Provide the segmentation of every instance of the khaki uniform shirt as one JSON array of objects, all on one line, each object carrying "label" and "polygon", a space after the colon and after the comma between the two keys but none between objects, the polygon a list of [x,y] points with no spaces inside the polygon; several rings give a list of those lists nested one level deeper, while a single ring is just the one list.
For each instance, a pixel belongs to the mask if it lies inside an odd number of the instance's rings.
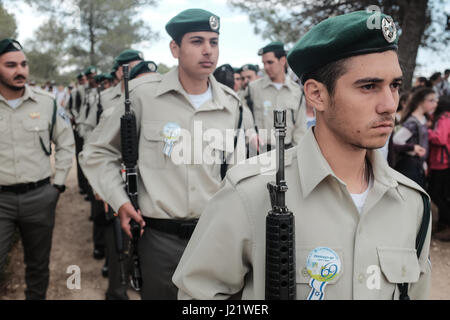
[{"label": "khaki uniform shirt", "polygon": [[[309,130],[299,146],[286,151],[286,178],[287,182],[286,205],[295,216],[295,250],[297,299],[306,299],[311,290],[309,285],[310,277],[306,270],[307,257],[312,250],[318,247],[329,247],[339,255],[342,265],[342,272],[325,287],[325,299],[399,299],[398,283],[410,283],[409,292],[411,299],[424,299],[428,297],[431,280],[431,266],[428,259],[431,231],[431,222],[420,258],[416,257],[415,242],[423,214],[423,202],[420,192],[424,192],[417,184],[390,168],[378,151],[368,151],[368,158],[372,166],[374,181],[360,215],[343,181],[336,177],[321,152],[312,131]],[[275,180],[275,170],[268,165],[274,163],[275,151],[259,156],[264,165],[250,164],[256,157],[236,166],[227,173],[226,184],[208,203],[173,276],[173,281],[179,289],[179,298],[214,299],[226,299],[242,290],[242,299],[265,299],[265,220],[271,205],[266,184]],[[379,288],[371,286],[374,279],[374,269],[379,271]]]},{"label": "khaki uniform shirt", "polygon": [[72,110],[73,119],[77,124],[82,113],[81,110],[85,99],[86,89],[84,85],[78,85],[78,87],[72,91],[72,101],[73,105]]},{"label": "khaki uniform shirt", "polygon": [[[306,132],[306,112],[305,99],[301,99],[302,92],[298,84],[293,81],[286,75],[285,82],[278,91],[267,75],[248,84],[248,90],[253,103],[253,113],[254,121],[258,129],[259,134],[264,144],[269,144],[276,145],[275,135],[271,134],[274,123],[273,111],[278,109],[287,110],[287,130],[285,140],[286,144],[290,144],[297,145]],[[247,104],[245,97],[248,93],[246,93],[243,99],[243,103]]]},{"label": "khaki uniform shirt", "polygon": [[86,141],[89,137],[89,136],[95,128],[97,124],[98,97],[97,88],[88,88],[85,93],[84,102],[81,108],[80,113],[77,119],[77,124],[78,134]]},{"label": "khaki uniform shirt", "polygon": [[[217,160],[225,151],[227,155],[233,152],[233,142],[227,144],[213,143],[203,162],[196,158],[196,164],[184,164],[178,157],[183,153],[175,150],[183,145],[191,145],[183,150],[185,156],[193,163],[194,156],[202,153],[202,128],[204,134],[210,130],[221,133],[228,129],[234,130],[237,126],[239,100],[232,90],[219,83],[210,75],[209,80],[213,98],[202,105],[196,110],[189,100],[187,94],[179,82],[177,67],[163,76],[149,76],[135,79],[136,83],[130,94],[131,105],[136,115],[139,141],[138,180],[138,196],[140,209],[144,216],[158,218],[190,219],[199,217],[205,205],[222,184],[220,173],[220,164],[211,161],[212,164],[205,164],[206,161]],[[80,155],[80,161],[82,168],[93,187],[106,202],[116,211],[129,200],[124,190],[124,185],[120,172],[120,118],[124,113],[124,109],[116,108],[103,124],[103,129],[95,140],[88,143]],[[165,129],[169,123],[176,123],[183,131],[183,135],[175,142],[171,158],[162,152],[166,144]]]},{"label": "khaki uniform shirt", "polygon": [[[50,133],[54,107],[54,99],[52,95],[39,89],[26,86],[24,94],[16,109],[11,108],[4,97],[0,95],[0,185],[13,185],[17,184],[35,182],[52,176],[50,157],[45,154],[40,142],[40,137],[48,151],[50,143]],[[62,108],[58,108],[53,131],[53,137],[52,141],[55,145],[55,170],[53,183],[63,185],[71,168],[74,154],[74,138],[69,119]]]}]

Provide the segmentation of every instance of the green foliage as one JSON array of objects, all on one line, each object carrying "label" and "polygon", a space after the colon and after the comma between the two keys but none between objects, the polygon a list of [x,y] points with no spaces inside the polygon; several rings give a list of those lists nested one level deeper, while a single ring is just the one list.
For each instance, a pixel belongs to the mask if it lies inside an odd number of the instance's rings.
[{"label": "green foliage", "polygon": [[164,74],[170,71],[172,67],[170,67],[164,64],[165,63],[160,63],[158,66],[158,73],[163,74]]},{"label": "green foliage", "polygon": [[1,25],[0,32],[0,39],[9,38],[17,38],[17,26],[16,21],[14,15],[10,14],[6,10],[0,1],[0,27]]},{"label": "green foliage", "polygon": [[[56,78],[65,74],[73,74],[89,65],[94,65],[104,72],[111,70],[114,57],[123,50],[143,41],[157,40],[158,36],[143,20],[138,19],[138,13],[142,6],[155,5],[156,0],[68,0],[22,0],[40,12],[49,15],[49,20],[36,31],[29,50],[30,66],[38,62],[42,65],[33,67],[32,74],[37,78]],[[66,72],[70,69],[74,72]]]},{"label": "green foliage", "polygon": [[[431,49],[443,58],[447,58],[446,53],[450,44],[450,29],[446,29],[448,13],[444,11],[446,0],[269,0],[265,1],[255,0],[228,0],[232,6],[248,13],[250,21],[254,26],[255,33],[260,34],[265,38],[271,40],[281,40],[286,43],[287,48],[293,46],[312,26],[329,17],[346,13],[357,10],[364,10],[372,6],[376,6],[383,12],[392,16],[397,25],[399,32],[399,59],[404,71],[404,83],[405,89],[410,87],[413,73],[416,66],[415,62],[419,46]],[[401,29],[407,25],[407,29]]]}]

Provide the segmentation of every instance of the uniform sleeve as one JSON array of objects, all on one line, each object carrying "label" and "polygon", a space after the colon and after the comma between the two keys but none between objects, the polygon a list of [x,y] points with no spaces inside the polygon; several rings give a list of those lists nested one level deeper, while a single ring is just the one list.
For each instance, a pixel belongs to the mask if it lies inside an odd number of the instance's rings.
[{"label": "uniform sleeve", "polygon": [[83,124],[84,124],[84,130],[83,137],[85,141],[89,139],[97,124],[97,119],[98,105],[96,102],[95,104],[91,106],[90,111],[88,117]]},{"label": "uniform sleeve", "polygon": [[250,267],[251,246],[251,228],[241,200],[235,189],[227,181],[224,187],[209,201],[187,246],[172,279],[175,285],[179,288],[178,299],[227,299],[240,291],[244,285],[244,279]]},{"label": "uniform sleeve", "polygon": [[248,143],[251,138],[257,134],[254,121],[253,116],[249,108],[245,105],[243,105],[243,120],[242,127],[244,128],[246,137],[246,143]]},{"label": "uniform sleeve", "polygon": [[85,143],[83,150],[79,155],[79,159],[80,165],[89,182],[95,191],[116,211],[125,203],[129,201],[126,193],[124,189],[124,183],[121,174],[120,130],[120,118],[123,113],[122,110],[117,109],[110,117],[105,120],[91,139]]},{"label": "uniform sleeve", "polygon": [[53,135],[52,139],[55,146],[55,169],[54,184],[64,185],[70,170],[72,166],[73,160],[75,153],[75,144],[74,140],[73,131],[69,120],[63,119],[61,115],[57,114],[55,124],[53,130]]},{"label": "uniform sleeve", "polygon": [[[432,223],[431,212],[429,212],[430,216],[430,221],[428,226],[427,233],[421,254],[419,258],[420,273],[419,280],[415,283],[411,284],[408,292],[411,300],[424,300],[429,299],[431,283],[431,262],[429,258],[430,256],[430,245],[431,239]],[[423,205],[420,207],[423,213]],[[422,217],[422,214],[419,216]]]},{"label": "uniform sleeve", "polygon": [[306,98],[301,93],[301,103],[297,113],[295,125],[293,131],[293,143],[294,145],[298,145],[301,140],[305,135],[307,130],[306,109]]}]

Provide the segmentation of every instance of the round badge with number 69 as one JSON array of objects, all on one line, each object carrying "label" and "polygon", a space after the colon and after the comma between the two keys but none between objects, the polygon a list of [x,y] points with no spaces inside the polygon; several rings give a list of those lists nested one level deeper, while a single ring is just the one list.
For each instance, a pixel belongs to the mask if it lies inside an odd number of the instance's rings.
[{"label": "round badge with number 69", "polygon": [[314,279],[321,282],[328,282],[332,280],[337,276],[341,270],[341,261],[337,253],[331,249],[326,247],[318,247],[311,251],[308,256],[306,265],[308,274]]}]

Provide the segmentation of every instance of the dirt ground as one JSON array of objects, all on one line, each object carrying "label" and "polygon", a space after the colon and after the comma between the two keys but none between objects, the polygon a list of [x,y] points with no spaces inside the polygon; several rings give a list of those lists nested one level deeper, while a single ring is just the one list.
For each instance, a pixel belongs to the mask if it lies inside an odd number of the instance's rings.
[{"label": "dirt ground", "polygon": [[[76,176],[75,161],[68,178],[66,191],[61,195],[57,206],[50,261],[50,281],[46,299],[53,300],[104,300],[108,283],[106,278],[102,277],[101,270],[105,260],[97,260],[93,258],[93,223],[89,221],[90,211],[90,203],[84,200],[84,195],[79,194]],[[20,300],[25,298],[24,292],[25,286],[24,275],[23,250],[20,240],[10,253],[10,262],[8,271],[11,275],[4,289],[0,294],[0,300]],[[68,289],[67,282],[74,272],[71,266],[78,266],[80,271],[80,288]],[[139,294],[129,289],[129,299],[139,299]],[[71,285],[76,282],[69,280]]]},{"label": "dirt ground", "polygon": [[[52,300],[104,300],[108,280],[101,276],[101,269],[103,265],[103,260],[97,260],[93,259],[92,223],[89,219],[90,211],[90,205],[78,191],[76,176],[76,167],[74,166],[69,175],[66,192],[61,195],[57,208],[50,264],[50,282],[47,294],[47,299]],[[431,248],[432,276],[431,299],[436,300],[450,299],[450,255],[450,242],[441,242],[437,240],[432,240]],[[25,287],[24,276],[23,249],[20,240],[11,252],[9,268],[10,277],[0,294],[0,300],[23,300]],[[66,283],[73,273],[67,269],[72,266],[79,266],[81,274],[80,289],[75,288],[69,289]],[[132,290],[128,291],[130,299],[136,300],[140,299],[139,295]]]}]

